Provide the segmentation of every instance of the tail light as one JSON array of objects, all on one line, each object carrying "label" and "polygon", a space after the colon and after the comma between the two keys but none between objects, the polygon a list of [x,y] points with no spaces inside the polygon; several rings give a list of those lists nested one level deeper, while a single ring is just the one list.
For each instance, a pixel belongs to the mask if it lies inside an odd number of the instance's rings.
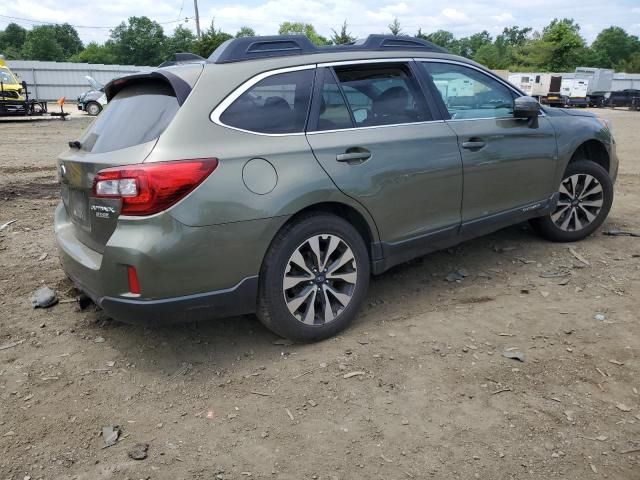
[{"label": "tail light", "polygon": [[218,160],[214,158],[198,159],[131,165],[104,169],[96,174],[93,185],[93,196],[99,198],[114,198],[122,200],[121,214],[139,216],[151,215],[167,209],[191,192],[207,178],[218,166]]}]

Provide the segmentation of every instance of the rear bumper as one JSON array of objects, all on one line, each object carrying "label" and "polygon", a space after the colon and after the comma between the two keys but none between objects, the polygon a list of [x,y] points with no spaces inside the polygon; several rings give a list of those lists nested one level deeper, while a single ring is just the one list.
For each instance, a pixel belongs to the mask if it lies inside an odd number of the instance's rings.
[{"label": "rear bumper", "polygon": [[86,294],[111,317],[125,323],[147,325],[164,325],[177,323],[201,321],[253,313],[256,305],[258,288],[258,276],[246,278],[234,287],[227,289],[184,296],[150,300],[104,296],[99,295],[90,291],[74,278],[70,277],[76,286]]},{"label": "rear bumper", "polygon": [[[187,227],[165,213],[151,218],[131,220],[121,219],[102,252],[94,251],[79,240],[62,203],[55,212],[55,235],[62,267],[69,278],[112,318],[128,323],[161,324],[203,320],[252,313],[257,309],[258,275],[264,254],[274,233],[283,219],[268,219],[213,226]],[[130,293],[127,272],[128,265],[136,268],[140,283],[141,294]]]}]

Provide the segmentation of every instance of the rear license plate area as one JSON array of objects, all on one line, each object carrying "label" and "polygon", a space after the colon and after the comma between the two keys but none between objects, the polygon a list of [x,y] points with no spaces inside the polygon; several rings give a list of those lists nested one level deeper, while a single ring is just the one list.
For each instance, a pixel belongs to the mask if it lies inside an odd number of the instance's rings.
[{"label": "rear license plate area", "polygon": [[68,211],[75,223],[78,223],[85,227],[89,227],[90,223],[88,217],[88,200],[86,195],[83,191],[71,189],[69,193],[69,204]]}]

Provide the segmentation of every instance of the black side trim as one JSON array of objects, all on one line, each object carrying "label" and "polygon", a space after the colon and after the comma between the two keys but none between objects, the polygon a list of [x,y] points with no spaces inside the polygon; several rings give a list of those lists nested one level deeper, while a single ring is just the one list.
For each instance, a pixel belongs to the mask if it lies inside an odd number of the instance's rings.
[{"label": "black side trim", "polygon": [[525,220],[546,215],[555,208],[559,195],[560,194],[556,193],[549,199],[525,206],[519,207],[477,219],[462,223],[459,234],[463,241],[490,233]]},{"label": "black side trim", "polygon": [[235,286],[227,289],[185,296],[150,300],[127,299],[118,297],[103,297],[96,302],[111,317],[125,323],[151,325],[163,325],[175,323],[199,321],[254,313],[256,308],[258,285],[258,276],[245,278]]},{"label": "black side trim", "polygon": [[374,274],[378,274],[394,266],[420,256],[445,248],[453,244],[457,243],[457,236],[459,228],[459,224],[432,232],[427,233],[410,239],[395,243],[381,242],[382,249],[384,253],[384,259],[374,263],[372,269]]},{"label": "black side trim", "polygon": [[381,242],[377,244],[384,254],[384,258],[372,259],[372,274],[379,274],[394,266],[420,256],[439,250],[445,249],[468,240],[482,236],[529,219],[546,215],[553,211],[557,203],[559,194],[555,193],[549,199],[525,206],[519,207],[485,217],[449,227],[396,243]]}]

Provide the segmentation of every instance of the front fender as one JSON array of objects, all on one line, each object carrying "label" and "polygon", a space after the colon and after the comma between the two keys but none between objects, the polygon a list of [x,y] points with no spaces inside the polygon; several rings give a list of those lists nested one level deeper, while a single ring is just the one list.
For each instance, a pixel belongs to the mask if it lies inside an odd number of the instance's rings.
[{"label": "front fender", "polygon": [[609,172],[614,180],[617,173],[618,162],[615,152],[615,142],[609,129],[604,125],[594,116],[570,115],[560,110],[561,113],[554,112],[548,117],[556,132],[556,136],[558,152],[558,165],[555,174],[555,184],[559,184],[566,169],[568,164],[580,146],[589,141],[595,140],[603,145],[609,156],[610,170]]}]

